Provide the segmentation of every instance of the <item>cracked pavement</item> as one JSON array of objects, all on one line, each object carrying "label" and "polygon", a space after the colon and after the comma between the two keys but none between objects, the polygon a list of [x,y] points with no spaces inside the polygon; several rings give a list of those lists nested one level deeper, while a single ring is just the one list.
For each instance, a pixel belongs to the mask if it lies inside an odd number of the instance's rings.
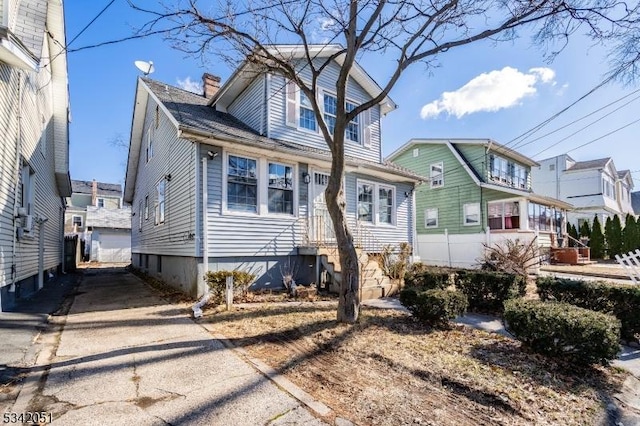
[{"label": "cracked pavement", "polygon": [[69,313],[58,346],[40,390],[31,401],[30,408],[53,413],[53,424],[63,425],[92,424],[128,424],[151,425],[184,424],[287,424],[320,425],[325,423],[315,417],[299,402],[255,370],[189,318],[189,313],[163,301],[139,279],[131,274],[113,269],[85,275]]}]

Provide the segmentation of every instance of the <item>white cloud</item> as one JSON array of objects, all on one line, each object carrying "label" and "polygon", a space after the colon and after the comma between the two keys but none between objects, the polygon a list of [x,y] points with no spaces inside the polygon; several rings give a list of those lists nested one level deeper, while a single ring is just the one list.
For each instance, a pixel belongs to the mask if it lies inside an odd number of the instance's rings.
[{"label": "white cloud", "polygon": [[202,82],[198,81],[192,81],[190,77],[188,76],[182,80],[179,78],[177,78],[177,82],[178,86],[184,90],[194,93],[198,94],[202,94],[203,92]]},{"label": "white cloud", "polygon": [[527,73],[523,73],[512,67],[505,67],[501,70],[496,70],[486,73],[482,73],[454,92],[444,92],[439,99],[425,105],[421,108],[421,118],[426,119],[436,117],[442,113],[446,113],[460,118],[468,114],[485,111],[493,112],[520,104],[523,98],[534,95],[537,91],[536,86],[542,83],[554,85],[555,72],[549,68],[532,68]]}]

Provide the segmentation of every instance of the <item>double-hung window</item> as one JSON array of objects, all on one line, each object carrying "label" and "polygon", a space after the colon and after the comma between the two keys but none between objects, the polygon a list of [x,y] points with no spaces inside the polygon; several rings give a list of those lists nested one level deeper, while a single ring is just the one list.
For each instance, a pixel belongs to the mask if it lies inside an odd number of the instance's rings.
[{"label": "double-hung window", "polygon": [[425,228],[437,228],[438,226],[438,209],[436,208],[427,208],[424,213],[425,217]]},{"label": "double-hung window", "polygon": [[155,223],[157,225],[161,223],[164,223],[165,219],[165,196],[166,182],[164,178],[158,182],[157,186],[156,184],[157,199]]},{"label": "double-hung window", "polygon": [[138,224],[138,231],[140,232],[142,231],[143,221],[143,202],[141,201],[139,201],[139,208],[138,217],[139,215]]},{"label": "double-hung window", "polygon": [[288,165],[284,165],[276,163],[269,163],[268,170],[269,170],[268,183],[268,209],[269,213],[293,214],[293,167]]},{"label": "double-hung window", "polygon": [[438,188],[444,186],[444,171],[443,162],[438,162],[440,163],[431,164],[430,169],[430,188]]},{"label": "double-hung window", "polygon": [[78,228],[82,228],[83,225],[82,216],[78,215],[73,215],[72,218],[72,224],[75,228],[76,225]]},{"label": "double-hung window", "polygon": [[395,188],[377,183],[357,181],[357,218],[359,221],[373,223],[392,225],[394,224],[394,219],[395,203],[394,199],[395,195]]},{"label": "double-hung window", "polygon": [[153,155],[153,141],[154,137],[153,132],[154,134],[153,128],[154,127],[150,126],[147,131],[147,135],[146,154],[146,162],[148,162],[152,159]]},{"label": "double-hung window", "polygon": [[469,204],[463,204],[463,216],[464,218],[463,225],[467,226],[480,225],[480,203],[471,203]]},{"label": "double-hung window", "polygon": [[[324,118],[330,133],[334,133],[337,111],[337,99],[335,96],[325,93],[323,105],[324,109]],[[353,142],[360,143],[360,121],[359,116],[355,116],[347,125],[345,131],[345,138]],[[345,104],[345,112],[351,112],[358,105],[347,101]]]},{"label": "double-hung window", "polygon": [[228,156],[227,179],[227,206],[228,210],[257,213],[257,187],[258,183],[257,174],[257,161],[253,159],[230,155]]},{"label": "double-hung window", "polygon": [[307,95],[304,92],[300,91],[299,114],[299,127],[313,131],[317,131],[317,126],[316,119],[311,102]]},{"label": "double-hung window", "polygon": [[357,210],[358,220],[368,222],[373,222],[373,205],[374,207],[373,199],[374,189],[372,184],[364,183],[359,183],[357,190],[358,197]]}]

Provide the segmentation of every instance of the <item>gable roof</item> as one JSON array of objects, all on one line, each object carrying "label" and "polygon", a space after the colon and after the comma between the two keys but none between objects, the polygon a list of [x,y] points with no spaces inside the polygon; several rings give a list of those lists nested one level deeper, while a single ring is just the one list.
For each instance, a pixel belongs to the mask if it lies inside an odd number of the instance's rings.
[{"label": "gable roof", "polygon": [[611,156],[606,158],[584,161],[575,162],[574,164],[567,168],[567,170],[572,171],[580,170],[597,169],[604,169],[611,160]]},{"label": "gable roof", "polygon": [[[222,143],[237,144],[295,156],[302,161],[313,159],[331,163],[331,155],[329,151],[310,147],[300,144],[265,137],[228,113],[215,110],[204,97],[148,78],[139,77],[135,101],[124,193],[124,202],[132,203],[142,138],[142,129],[148,97],[154,98],[176,127],[176,131],[184,138],[210,138]],[[381,163],[345,156],[346,165],[352,167],[403,178],[409,182],[422,182],[428,179],[408,169],[387,161]]]},{"label": "gable roof", "polygon": [[439,144],[468,145],[480,145],[485,147],[489,150],[498,154],[506,156],[528,166],[540,166],[537,162],[504,145],[498,143],[491,139],[479,138],[456,138],[446,139],[414,138],[409,141],[388,156],[387,159],[392,161],[403,153],[416,146],[428,144]]},{"label": "gable roof", "polygon": [[[96,182],[97,186],[97,194],[100,195],[115,197],[121,197],[122,193],[122,188],[120,184],[113,184],[100,182]],[[71,180],[72,191],[73,193],[88,194],[92,194],[93,181]]]},{"label": "gable roof", "polygon": [[[211,99],[208,105],[225,104],[230,104],[256,77],[259,72],[254,64],[244,61]],[[339,53],[345,49],[341,44],[318,44],[305,47],[301,45],[273,45],[268,48],[269,53],[275,56],[288,59],[306,59],[307,54],[313,58],[326,58]],[[371,96],[374,97],[381,93],[382,89],[375,80],[355,61],[349,75]],[[398,107],[388,95],[380,103],[381,113],[386,114]],[[340,66],[344,60],[344,54],[338,56],[334,59]]]}]

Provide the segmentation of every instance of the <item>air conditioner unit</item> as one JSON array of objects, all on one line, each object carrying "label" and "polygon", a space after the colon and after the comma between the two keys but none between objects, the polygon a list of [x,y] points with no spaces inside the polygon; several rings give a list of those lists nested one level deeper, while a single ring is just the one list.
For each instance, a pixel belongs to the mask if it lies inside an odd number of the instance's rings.
[{"label": "air conditioner unit", "polygon": [[16,211],[16,217],[26,217],[27,215],[27,208],[25,207],[18,207]]}]

